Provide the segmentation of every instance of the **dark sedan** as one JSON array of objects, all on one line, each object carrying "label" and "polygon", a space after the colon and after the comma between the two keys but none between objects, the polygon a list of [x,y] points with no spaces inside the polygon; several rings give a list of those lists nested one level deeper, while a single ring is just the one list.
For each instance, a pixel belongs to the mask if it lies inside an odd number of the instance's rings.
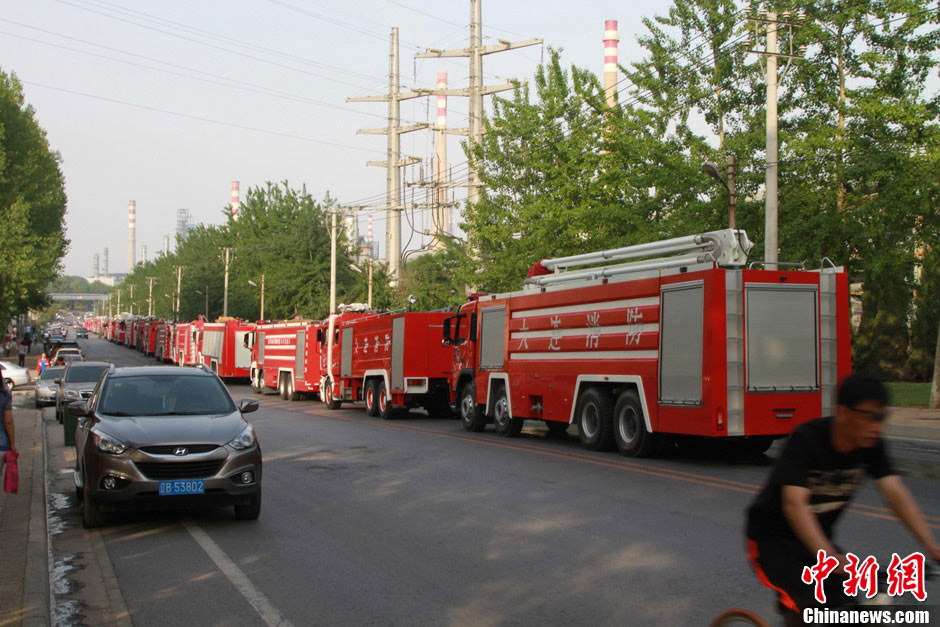
[{"label": "dark sedan", "polygon": [[260,515],[262,462],[261,451],[253,428],[242,415],[258,409],[257,400],[245,399],[237,406],[216,374],[203,369],[162,366],[158,367],[113,368],[103,375],[91,399],[70,404],[69,411],[79,419],[75,434],[76,452],[76,494],[83,502],[83,523],[87,528],[103,524],[106,511],[125,508],[179,507],[196,505],[233,506],[237,519],[254,520]]}]

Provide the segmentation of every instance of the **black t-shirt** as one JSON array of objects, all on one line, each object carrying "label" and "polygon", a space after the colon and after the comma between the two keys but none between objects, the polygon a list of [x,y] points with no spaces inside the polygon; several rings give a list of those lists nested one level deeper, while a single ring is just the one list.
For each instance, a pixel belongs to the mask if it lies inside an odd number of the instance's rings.
[{"label": "black t-shirt", "polygon": [[810,507],[817,517],[825,534],[831,539],[834,525],[867,474],[877,479],[894,473],[886,454],[882,439],[872,448],[860,448],[846,454],[836,452],[831,443],[832,416],[810,421],[800,426],[792,433],[765,486],[748,509],[746,534],[751,540],[797,539],[782,509],[782,486],[789,485],[808,488],[811,492]]}]

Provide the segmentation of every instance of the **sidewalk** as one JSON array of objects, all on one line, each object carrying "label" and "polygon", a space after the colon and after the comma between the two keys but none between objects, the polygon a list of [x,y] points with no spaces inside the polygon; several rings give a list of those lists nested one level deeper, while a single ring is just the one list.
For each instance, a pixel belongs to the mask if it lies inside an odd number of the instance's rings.
[{"label": "sidewalk", "polygon": [[64,430],[48,408],[45,412],[33,408],[32,388],[14,392],[14,415],[20,474],[19,493],[0,497],[0,627],[15,626],[38,627],[48,625],[112,625],[124,627],[132,624],[113,571],[110,558],[99,530],[84,530],[81,523],[81,507],[74,496],[74,448],[64,446]]}]

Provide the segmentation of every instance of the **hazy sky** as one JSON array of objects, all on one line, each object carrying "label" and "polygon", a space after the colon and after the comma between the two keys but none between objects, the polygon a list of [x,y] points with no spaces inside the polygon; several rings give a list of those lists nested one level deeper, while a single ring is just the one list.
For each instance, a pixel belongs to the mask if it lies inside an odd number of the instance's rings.
[{"label": "hazy sky", "polygon": [[[390,29],[400,27],[401,86],[434,88],[438,70],[448,71],[449,87],[466,87],[469,74],[467,59],[413,59],[424,48],[465,48],[469,43],[470,0],[159,0],[32,0],[4,2],[0,8],[0,70],[16,72],[53,148],[61,153],[68,197],[67,234],[72,244],[64,262],[66,274],[91,275],[93,255],[109,248],[111,273],[127,272],[127,204],[137,201],[137,260],[143,243],[151,260],[162,249],[164,234],[173,238],[178,208],[189,208],[196,222],[223,223],[222,209],[230,202],[231,181],[240,181],[243,198],[248,188],[286,179],[292,187],[305,186],[319,200],[327,191],[342,204],[384,204],[385,169],[365,166],[367,160],[385,160],[385,135],[356,135],[356,129],[386,126],[386,103],[345,103],[347,97],[387,93]],[[594,0],[582,3],[539,0],[483,1],[484,42],[543,38],[544,45],[484,57],[485,84],[503,83],[508,78],[530,79],[549,46],[563,49],[563,63],[603,71],[604,20],[619,20],[621,64],[641,58],[635,36],[642,31],[641,19],[667,12],[669,0]],[[436,103],[428,97],[403,102],[400,114],[405,121],[434,121]],[[402,152],[428,160],[433,153],[433,138],[430,132],[415,132],[402,137]],[[448,126],[467,127],[466,98],[448,98]],[[456,138],[449,141],[449,161],[458,170],[465,160]],[[384,241],[385,213],[373,213],[374,239]],[[411,240],[411,249],[421,245],[418,235]],[[406,222],[402,240],[410,240]],[[415,221],[429,220],[416,211]]]}]

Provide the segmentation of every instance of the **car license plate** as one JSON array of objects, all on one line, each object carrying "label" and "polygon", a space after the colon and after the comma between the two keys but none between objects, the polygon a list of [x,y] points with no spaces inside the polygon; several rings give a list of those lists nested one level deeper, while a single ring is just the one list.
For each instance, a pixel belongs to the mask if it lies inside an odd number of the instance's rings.
[{"label": "car license plate", "polygon": [[172,495],[204,494],[204,480],[166,480],[159,482],[159,493],[161,496]]}]

